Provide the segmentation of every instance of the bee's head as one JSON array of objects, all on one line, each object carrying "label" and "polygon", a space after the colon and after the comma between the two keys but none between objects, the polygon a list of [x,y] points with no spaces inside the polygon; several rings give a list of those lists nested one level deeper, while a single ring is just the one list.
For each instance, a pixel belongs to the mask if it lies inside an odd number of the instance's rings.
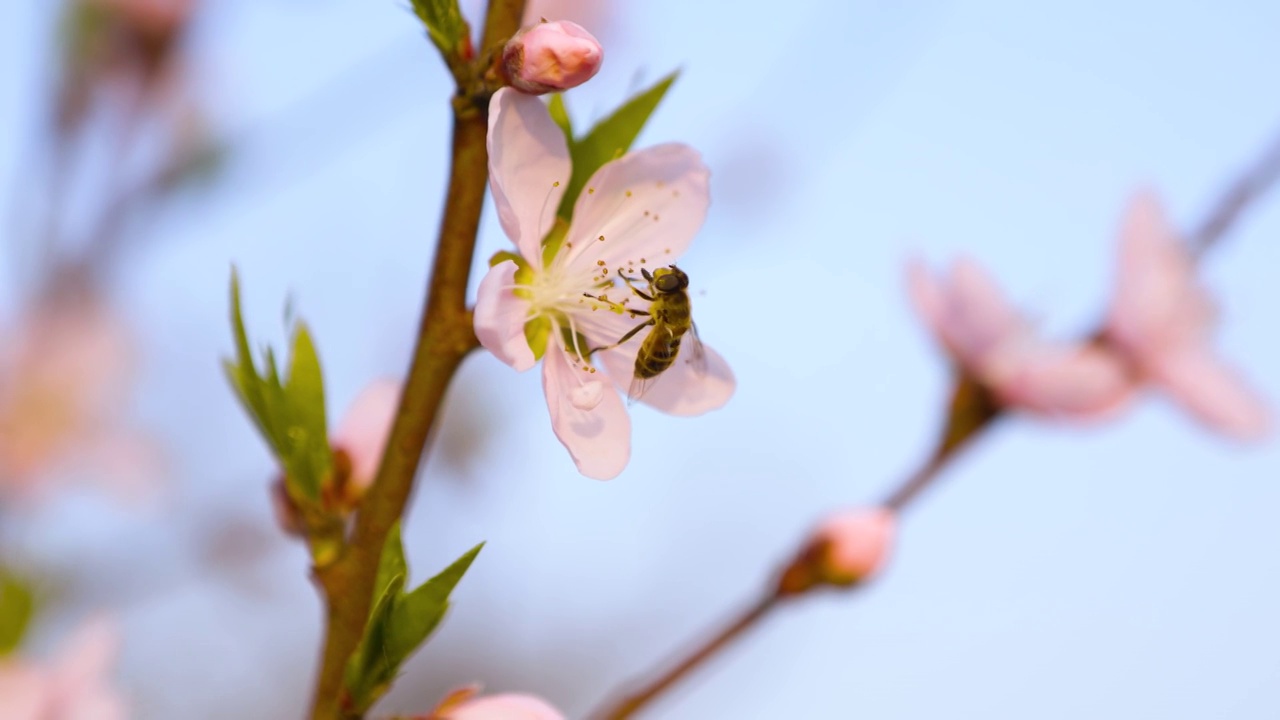
[{"label": "bee's head", "polygon": [[653,271],[652,275],[648,277],[654,290],[659,293],[668,294],[679,292],[687,288],[689,283],[687,275],[673,264],[665,268],[658,268]]}]

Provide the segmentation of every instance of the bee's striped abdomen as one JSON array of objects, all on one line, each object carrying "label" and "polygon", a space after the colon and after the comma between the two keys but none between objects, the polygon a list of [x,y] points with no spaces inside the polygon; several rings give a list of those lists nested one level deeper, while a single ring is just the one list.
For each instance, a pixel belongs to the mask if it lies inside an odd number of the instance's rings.
[{"label": "bee's striped abdomen", "polygon": [[671,334],[655,332],[646,338],[641,350],[637,355],[634,370],[635,377],[647,379],[655,377],[669,368],[673,363],[678,353],[681,342],[681,334],[675,334],[674,329],[669,329]]}]

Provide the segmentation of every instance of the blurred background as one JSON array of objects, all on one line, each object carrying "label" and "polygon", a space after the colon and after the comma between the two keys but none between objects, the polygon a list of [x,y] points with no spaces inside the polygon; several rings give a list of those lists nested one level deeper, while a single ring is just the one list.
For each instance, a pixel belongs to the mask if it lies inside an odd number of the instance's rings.
[{"label": "blurred background", "polygon": [[[1119,215],[1136,187],[1156,186],[1182,227],[1191,229],[1280,127],[1280,95],[1274,91],[1280,6],[1264,2],[1172,3],[864,2],[534,2],[530,13],[578,20],[606,45],[604,70],[567,100],[580,127],[674,67],[684,71],[638,144],[678,140],[700,148],[712,170],[712,216],[682,265],[692,276],[700,331],[733,365],[740,387],[727,409],[691,421],[635,409],[632,464],[608,484],[581,478],[551,432],[539,380],[476,352],[457,378],[404,534],[415,581],[434,573],[480,539],[489,543],[456,594],[454,610],[379,712],[427,711],[447,688],[479,680],[491,691],[537,692],[578,718],[613,688],[672,655],[754,594],[823,511],[876,500],[919,462],[937,431],[949,379],[947,365],[904,301],[905,260],[976,256],[1047,330],[1067,337],[1093,328],[1110,298]],[[372,379],[405,371],[441,205],[447,149],[449,79],[405,3],[397,0],[210,0],[151,4],[148,14],[22,0],[0,4],[0,429],[0,563],[36,586],[40,609],[22,653],[44,658],[91,612],[114,616],[124,639],[116,677],[136,717],[287,718],[303,714],[317,657],[320,612],[303,549],[275,529],[267,494],[273,463],[224,381],[218,360],[231,352],[227,294],[230,264],[240,268],[250,336],[282,346],[287,311],[310,323],[323,359],[333,418]],[[982,438],[910,512],[893,564],[869,593],[816,597],[780,613],[651,709],[651,718],[1274,718],[1280,716],[1280,559],[1280,445],[1239,445],[1208,433],[1164,398],[1150,397],[1114,423],[1079,428],[1015,419]],[[1261,200],[1203,266],[1223,308],[1218,346],[1268,399],[1280,398],[1279,196]],[[485,217],[476,267],[507,243],[489,210]]]}]

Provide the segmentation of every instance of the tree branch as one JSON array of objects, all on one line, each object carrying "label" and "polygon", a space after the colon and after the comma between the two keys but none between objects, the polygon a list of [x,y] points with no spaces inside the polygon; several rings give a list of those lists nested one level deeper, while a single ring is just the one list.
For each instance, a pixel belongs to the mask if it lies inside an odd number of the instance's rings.
[{"label": "tree branch", "polygon": [[[341,700],[345,666],[361,639],[370,609],[378,561],[391,526],[402,517],[448,385],[464,357],[478,345],[466,303],[466,293],[487,181],[486,110],[481,98],[461,98],[472,102],[455,102],[451,168],[447,196],[432,271],[413,356],[381,465],[356,517],[355,525],[348,548],[330,566],[315,568],[316,577],[324,592],[326,604],[326,638],[311,716],[316,720],[335,720],[344,716]],[[489,5],[482,47],[494,46],[518,31],[524,0],[495,0]]]}]

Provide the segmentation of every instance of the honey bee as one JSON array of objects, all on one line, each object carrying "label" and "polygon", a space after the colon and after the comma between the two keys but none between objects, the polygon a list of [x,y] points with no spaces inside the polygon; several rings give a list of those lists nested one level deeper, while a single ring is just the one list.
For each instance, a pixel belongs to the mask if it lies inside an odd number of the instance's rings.
[{"label": "honey bee", "polygon": [[687,274],[674,265],[652,271],[641,267],[642,279],[648,283],[648,293],[634,286],[641,279],[625,276],[619,268],[618,275],[636,296],[650,303],[647,310],[626,308],[603,297],[586,294],[591,298],[603,301],[636,317],[647,316],[646,320],[625,334],[616,343],[591,350],[589,354],[620,346],[647,328],[652,328],[645,337],[635,359],[633,379],[628,394],[629,399],[634,401],[643,395],[650,383],[674,364],[686,333],[691,337],[689,361],[697,374],[706,374],[706,356],[691,316],[691,305],[687,290],[689,282]]}]

